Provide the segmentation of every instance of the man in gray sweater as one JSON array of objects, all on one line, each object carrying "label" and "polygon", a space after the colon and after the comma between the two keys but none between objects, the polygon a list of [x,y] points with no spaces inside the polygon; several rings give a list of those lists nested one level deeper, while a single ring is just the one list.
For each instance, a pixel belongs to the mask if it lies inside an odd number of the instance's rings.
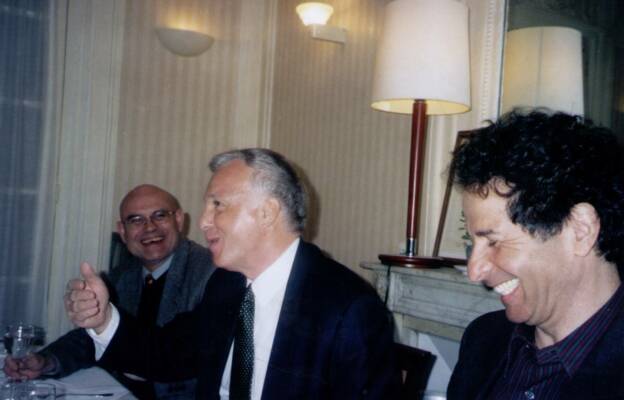
[{"label": "man in gray sweater", "polygon": [[[192,310],[200,301],[207,281],[214,270],[210,250],[182,237],[184,214],[176,197],[154,185],[141,185],[130,191],[121,202],[118,232],[131,255],[112,270],[107,277],[117,306],[137,317],[145,324],[155,324],[161,326],[172,320],[176,314]],[[81,369],[95,365],[93,342],[83,329],[74,329],[37,353],[18,361],[8,357],[4,369],[7,376],[15,378],[62,377]],[[125,375],[122,371],[109,371],[141,399],[157,398],[161,399],[186,398],[193,397],[194,381],[162,383],[149,382]]]}]

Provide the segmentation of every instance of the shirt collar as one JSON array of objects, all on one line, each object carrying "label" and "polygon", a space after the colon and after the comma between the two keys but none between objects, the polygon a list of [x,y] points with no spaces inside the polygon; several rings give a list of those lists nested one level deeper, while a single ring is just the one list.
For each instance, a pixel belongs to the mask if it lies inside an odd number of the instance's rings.
[{"label": "shirt collar", "polygon": [[157,280],[166,272],[167,272],[171,265],[174,254],[173,252],[162,264],[153,271],[151,271],[144,267],[142,269],[142,274],[144,279],[148,274],[152,275],[153,279]]},{"label": "shirt collar", "polygon": [[624,285],[620,285],[611,298],[593,315],[564,339],[550,346],[540,349],[534,345],[534,335],[535,327],[522,324],[517,325],[514,330],[509,344],[506,371],[522,346],[527,346],[534,352],[536,363],[540,365],[555,362],[561,362],[567,374],[571,376],[577,371],[584,360],[607,330],[608,327],[624,304]]},{"label": "shirt collar", "polygon": [[278,292],[285,289],[294,261],[297,249],[300,242],[300,238],[296,238],[282,254],[266,269],[252,281],[248,279],[246,283],[251,284],[254,295],[256,304],[260,306],[267,304]]},{"label": "shirt collar", "polygon": [[573,375],[580,367],[581,364],[605,333],[624,303],[624,286],[620,285],[609,301],[602,306],[596,313],[564,339],[552,346],[561,359],[569,375]]}]

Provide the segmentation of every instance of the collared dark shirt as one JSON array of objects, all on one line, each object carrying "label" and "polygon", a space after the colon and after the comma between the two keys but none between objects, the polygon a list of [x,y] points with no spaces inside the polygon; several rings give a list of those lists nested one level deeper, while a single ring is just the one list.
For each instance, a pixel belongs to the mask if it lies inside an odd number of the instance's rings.
[{"label": "collared dark shirt", "polygon": [[524,400],[560,399],[560,390],[578,370],[584,360],[604,334],[624,302],[624,285],[621,285],[608,302],[583,324],[561,341],[545,348],[539,349],[534,345],[534,328],[523,324],[516,326],[511,338],[507,352],[503,373],[494,384],[489,394],[483,397],[489,399]]}]

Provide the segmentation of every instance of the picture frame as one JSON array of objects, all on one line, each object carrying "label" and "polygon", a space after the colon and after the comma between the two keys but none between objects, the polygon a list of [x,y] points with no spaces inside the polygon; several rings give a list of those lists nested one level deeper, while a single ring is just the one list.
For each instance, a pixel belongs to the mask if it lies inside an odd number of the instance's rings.
[{"label": "picture frame", "polygon": [[[453,184],[455,170],[450,166],[448,173],[447,181],[438,226],[434,243],[433,256],[441,258],[451,262],[454,265],[467,265],[466,248],[466,242],[463,237],[465,232],[464,219],[462,211],[461,198],[459,191]],[[453,153],[455,153],[461,144],[467,140],[472,134],[472,130],[458,131]]]}]

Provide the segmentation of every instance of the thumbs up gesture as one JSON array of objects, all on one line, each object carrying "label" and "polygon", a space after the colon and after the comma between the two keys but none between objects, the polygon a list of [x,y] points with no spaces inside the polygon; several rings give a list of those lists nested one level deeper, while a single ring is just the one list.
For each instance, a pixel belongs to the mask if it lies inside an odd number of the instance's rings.
[{"label": "thumbs up gesture", "polygon": [[64,297],[65,309],[70,320],[76,325],[83,328],[93,328],[97,333],[101,333],[106,327],[111,317],[111,307],[109,303],[109,294],[105,284],[101,277],[98,275],[90,264],[83,262],[80,267],[80,271],[82,279],[73,279],[68,282],[66,293]]}]

